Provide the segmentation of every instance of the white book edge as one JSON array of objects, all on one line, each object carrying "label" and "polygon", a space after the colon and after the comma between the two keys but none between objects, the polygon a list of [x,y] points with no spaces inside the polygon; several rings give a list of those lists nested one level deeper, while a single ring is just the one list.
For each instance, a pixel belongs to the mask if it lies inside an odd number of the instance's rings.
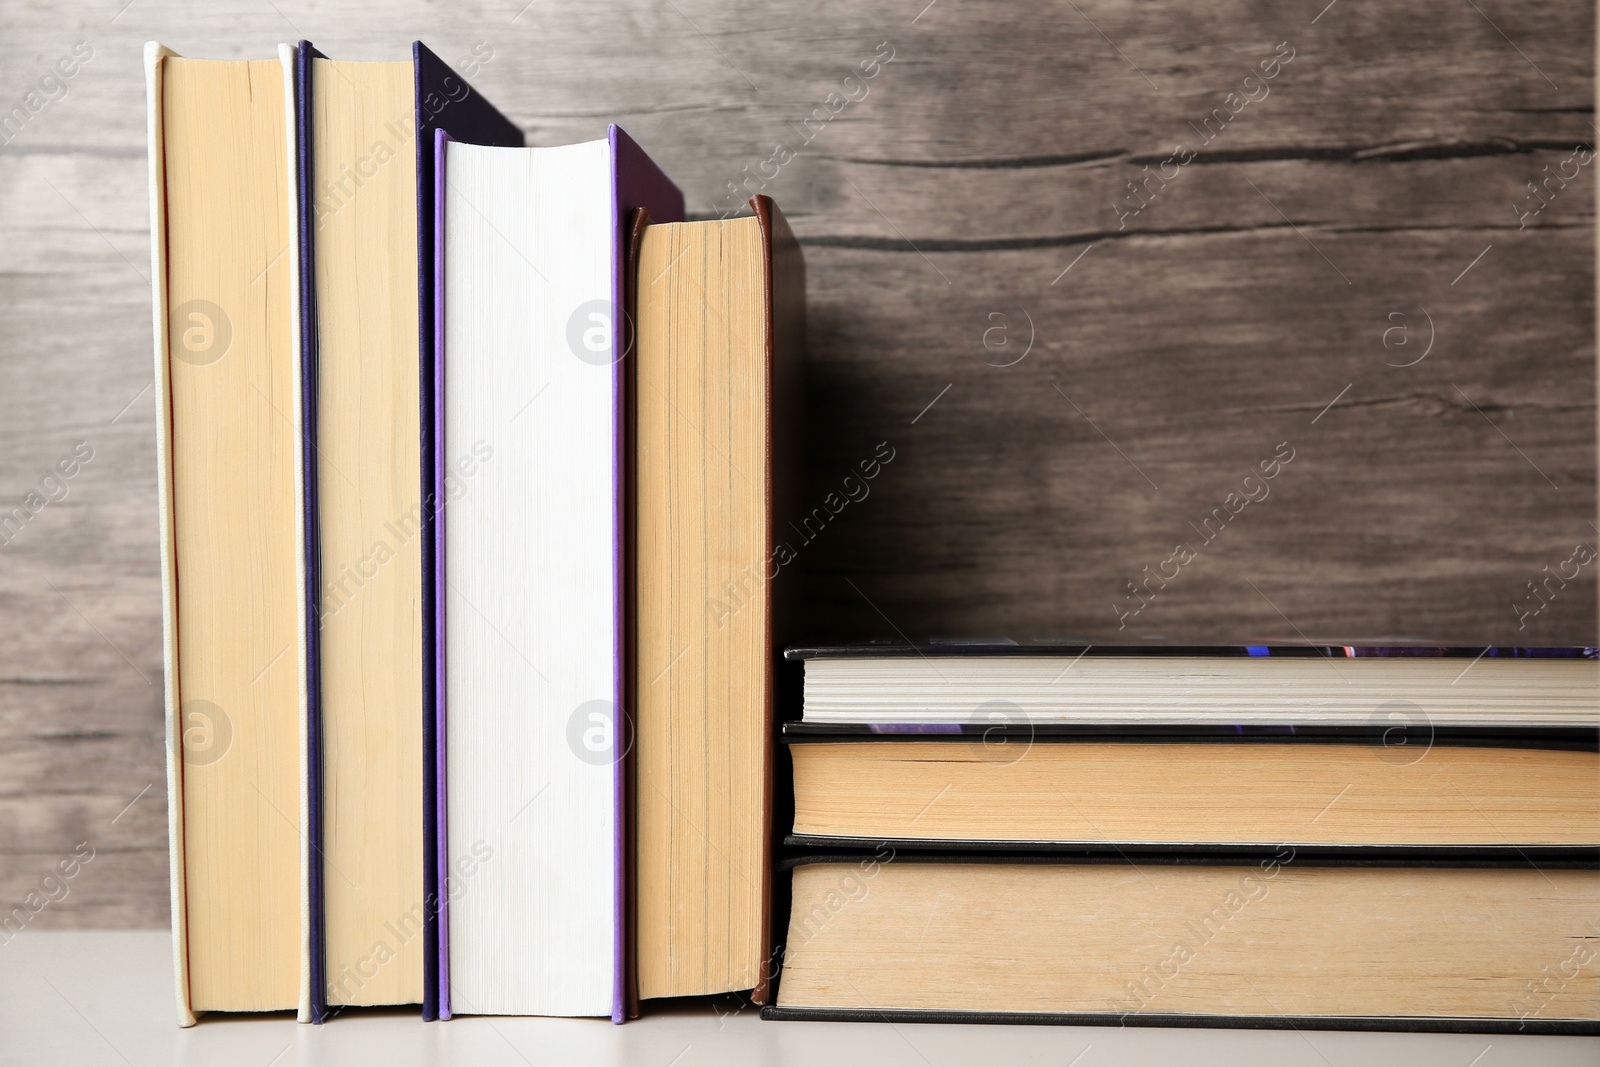
[{"label": "white book edge", "polygon": [[[561,989],[534,990],[540,980],[529,973],[543,949],[546,955],[557,949],[548,944],[524,945],[517,955],[518,968],[498,975],[503,984],[491,994],[480,986],[483,967],[469,956],[482,943],[476,939],[486,926],[495,926],[498,946],[513,945],[530,932],[527,917],[535,890],[523,882],[525,901],[496,921],[484,920],[491,907],[484,897],[504,898],[506,886],[517,880],[486,874],[475,875],[470,891],[450,898],[450,987],[452,1015],[533,1015],[551,1017],[610,1017],[617,996],[616,975],[610,964],[620,932],[611,920],[616,904],[614,899],[607,902],[605,921],[577,924],[588,931],[603,928],[609,944],[605,952],[605,994],[591,1004],[583,1003],[585,995],[572,991],[580,983],[580,967],[568,964],[553,984]],[[563,157],[574,150],[604,147],[608,157],[605,195],[608,201],[614,196],[612,169],[608,140],[599,139],[567,145],[530,148],[475,145],[451,141],[444,146],[444,166],[450,178],[443,194],[445,220],[442,244],[446,275],[443,320],[445,324],[445,434],[437,444],[448,456],[459,455],[467,439],[471,438],[470,421],[454,421],[451,398],[460,404],[461,384],[456,378],[464,366],[462,336],[463,323],[481,323],[485,320],[451,307],[452,295],[458,299],[463,287],[451,281],[461,277],[462,219],[487,217],[474,207],[472,215],[461,213],[461,204],[471,205],[456,161],[480,154],[488,158],[515,153],[530,159],[536,154],[548,160]],[[503,633],[489,621],[492,609],[486,614],[466,599],[470,582],[461,565],[463,551],[467,551],[468,539],[450,533],[452,522],[462,523],[463,505],[471,498],[465,493],[461,502],[449,501],[442,511],[447,558],[446,569],[453,577],[446,594],[447,631],[454,636],[446,642],[448,656],[445,671],[452,730],[464,730],[471,715],[465,714],[473,704],[460,685],[462,678],[485,676],[465,669],[464,660],[471,658],[462,626],[449,621],[459,613],[463,618],[481,617],[498,638],[490,646],[497,655],[504,655],[504,645],[516,649],[518,632]],[[474,769],[481,777],[485,767],[467,768],[468,750],[454,735],[446,744],[450,766],[446,776],[450,793],[446,831],[447,853],[452,871],[469,858],[466,842],[474,837],[471,829],[483,830],[477,819],[482,805],[467,804],[463,786],[476,776],[463,772]],[[605,893],[614,893],[617,857],[612,847],[617,822],[624,814],[616,809],[611,776],[615,769],[608,762],[602,790],[609,827],[604,834],[594,834],[592,840],[604,842],[604,853],[592,857]],[[498,219],[491,228],[497,236],[495,247],[508,244],[519,259],[537,271],[538,250],[525,253],[518,244],[519,229]],[[502,438],[494,440],[495,473],[477,476],[488,480],[503,476],[506,465],[516,463],[523,452]],[[493,858],[497,865],[520,862],[514,857],[530,854],[517,846],[532,843],[527,835],[519,842],[508,842],[503,835],[495,835]],[[602,466],[611,482],[613,502],[615,497],[617,463],[615,425],[609,426]],[[604,529],[611,538],[607,571],[615,581],[615,564],[620,547],[612,508],[607,508]],[[607,210],[605,248],[611,249],[605,272],[609,280],[619,240],[616,223]],[[544,814],[529,807],[554,781],[537,790],[523,807],[530,811],[518,833],[533,834],[529,827]],[[557,912],[580,910],[558,898],[570,895],[570,889],[551,885]],[[553,360],[571,360],[573,368],[579,365],[577,353],[567,354],[563,342],[553,342],[549,352],[558,353]],[[615,635],[617,602],[614,595],[604,599],[613,618],[605,628],[608,642]],[[615,660],[615,645],[605,693],[615,698]],[[615,376],[608,377],[610,393],[607,411],[616,411]],[[571,769],[558,741],[547,751]],[[566,790],[551,790],[551,799],[560,802],[568,796]],[[582,958],[598,958],[603,954],[592,946]],[[610,282],[599,292],[602,298],[610,299]],[[473,493],[493,491],[475,482]],[[502,756],[499,762],[502,768],[516,758]],[[572,785],[583,781],[581,772],[571,778]],[[539,844],[548,847],[553,843],[546,837]],[[523,657],[519,651],[506,662]],[[595,642],[586,642],[584,648],[596,647]],[[496,213],[485,204],[489,217]],[[535,398],[544,391],[541,387],[534,392]],[[470,606],[466,612],[459,611],[462,605]],[[551,265],[541,261],[547,272]],[[507,916],[521,916],[509,922]],[[562,669],[572,671],[570,663]],[[532,480],[543,485],[540,477]]]},{"label": "white book edge", "polygon": [[179,715],[176,670],[176,599],[171,462],[171,408],[166,281],[165,159],[162,108],[162,60],[177,54],[153,40],[144,46],[148,107],[148,146],[152,268],[152,304],[154,347],[154,377],[157,411],[157,451],[162,600],[165,729],[169,835],[169,870],[173,955],[177,1016],[180,1027],[194,1026],[196,1017],[190,1006],[183,840],[182,726]]}]

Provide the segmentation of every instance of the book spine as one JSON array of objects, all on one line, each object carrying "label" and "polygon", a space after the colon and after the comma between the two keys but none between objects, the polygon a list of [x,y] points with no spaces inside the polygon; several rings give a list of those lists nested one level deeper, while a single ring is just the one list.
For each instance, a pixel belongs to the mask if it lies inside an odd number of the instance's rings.
[{"label": "book spine", "polygon": [[440,919],[442,885],[437,859],[443,852],[443,828],[438,811],[441,786],[437,768],[439,754],[440,676],[438,657],[440,647],[439,600],[436,589],[439,542],[439,492],[443,485],[436,471],[444,440],[436,434],[438,396],[435,391],[435,144],[425,105],[433,80],[421,41],[413,43],[417,207],[419,367],[421,498],[423,505],[421,560],[423,763],[423,1020],[436,1020],[440,1013]]},{"label": "book spine", "polygon": [[301,920],[300,977],[297,1018],[302,1024],[317,1021],[313,994],[319,983],[313,913],[318,903],[313,896],[310,873],[316,858],[310,846],[312,769],[310,739],[308,652],[308,611],[314,603],[308,552],[316,531],[304,521],[308,511],[308,493],[315,490],[307,468],[304,345],[302,292],[299,284],[301,255],[298,222],[304,216],[299,159],[298,55],[294,46],[279,44],[279,57],[284,79],[288,212],[291,228],[288,252],[291,278],[296,282],[290,286],[290,315],[294,352],[291,360],[293,445],[297,475],[294,479],[295,513],[300,519],[295,528],[296,577],[301,593],[296,605],[297,680],[299,740],[300,916]]},{"label": "book spine", "polygon": [[476,144],[521,147],[523,133],[421,41],[412,44],[414,90],[418,241],[419,414],[421,447],[422,531],[423,722],[424,990],[423,1019],[449,1019],[448,942],[445,909],[447,862],[445,823],[445,720],[443,552],[444,449],[442,395],[442,334],[436,315],[441,311],[443,264],[436,228],[442,225],[442,135]]},{"label": "book spine", "polygon": [[631,907],[632,859],[629,847],[630,816],[627,783],[628,723],[631,711],[627,680],[630,650],[628,496],[632,466],[626,457],[631,441],[627,419],[628,389],[624,361],[631,340],[626,319],[628,283],[626,276],[629,209],[623,202],[623,162],[618,127],[612,125],[608,132],[612,172],[612,194],[610,240],[612,255],[612,359],[614,503],[612,527],[614,580],[613,637],[616,660],[612,680],[613,726],[613,989],[612,1021],[618,1025],[626,1020],[630,1001],[628,937]]},{"label": "book spine", "polygon": [[306,995],[304,1009],[311,1023],[321,1023],[327,1019],[326,930],[323,795],[324,774],[321,693],[320,624],[321,560],[317,449],[318,433],[319,348],[315,274],[315,178],[313,148],[313,59],[322,57],[307,40],[295,48],[291,120],[289,124],[293,239],[291,245],[295,292],[298,383],[296,420],[298,429],[301,560],[303,564],[303,759],[302,838],[305,855]]},{"label": "book spine", "polygon": [[[766,369],[767,497],[764,543],[768,559],[777,559],[778,523],[794,512],[796,490],[803,475],[803,374],[805,318],[805,272],[802,252],[782,212],[769,197],[758,195],[749,202],[763,233],[767,323]],[[787,697],[780,650],[791,637],[802,575],[798,559],[774,575],[766,605],[763,727],[764,779],[764,817],[761,943],[766,950],[750,1000],[757,1004],[771,1003],[781,950],[774,924],[784,887],[773,881],[774,840],[784,819],[792,819],[793,785],[786,760],[778,760],[775,724],[793,702]]]},{"label": "book spine", "polygon": [[616,482],[613,527],[615,581],[614,636],[617,660],[613,685],[614,911],[613,963],[614,969],[612,1021],[619,1024],[638,1013],[633,928],[633,841],[631,828],[632,722],[632,654],[630,605],[632,601],[631,509],[629,501],[632,472],[631,453],[630,377],[634,361],[627,359],[634,342],[631,317],[630,247],[646,221],[675,222],[684,219],[683,193],[623,129],[614,124],[607,129],[612,169],[612,309],[613,441]]},{"label": "book spine", "polygon": [[[434,967],[436,1019],[447,1020],[452,1017],[449,976],[449,940],[447,780],[447,674],[445,497],[437,497],[434,523],[436,643],[435,648],[436,693],[434,778],[435,784],[436,849],[432,857],[437,902]],[[452,138],[444,129],[436,130],[434,185],[434,234],[435,305],[433,365],[434,381],[435,470],[436,486],[445,485],[445,292],[445,200],[447,145]]]}]

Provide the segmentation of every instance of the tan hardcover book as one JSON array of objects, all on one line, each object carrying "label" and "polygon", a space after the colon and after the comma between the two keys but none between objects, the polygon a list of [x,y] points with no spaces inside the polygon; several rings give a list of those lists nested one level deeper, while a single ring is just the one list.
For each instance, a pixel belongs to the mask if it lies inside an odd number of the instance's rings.
[{"label": "tan hardcover book", "polygon": [[315,250],[314,279],[318,336],[317,490],[320,523],[322,815],[327,997],[329,1005],[372,1005],[422,1002],[424,956],[422,585],[423,527],[414,66],[411,62],[352,62],[311,59],[311,156]]},{"label": "tan hardcover book", "polygon": [[777,1004],[765,1017],[1246,1026],[1594,1033],[1600,1013],[1600,872],[1551,866],[1409,865],[1318,866],[1288,845],[1258,859],[1214,863],[1025,861],[911,862],[885,846],[854,859],[804,863],[793,870],[792,910]]},{"label": "tan hardcover book", "polygon": [[756,197],[753,218],[646,226],[638,240],[635,259],[637,344],[632,387],[634,516],[632,657],[636,727],[636,951],[638,995],[647,998],[754,989],[762,1000],[768,973],[774,663],[790,611],[787,588],[798,564],[779,530],[795,486],[804,308],[804,263],[786,222],[768,198]]},{"label": "tan hardcover book", "polygon": [[147,46],[160,509],[162,547],[174,948],[179,1022],[188,1026],[197,1012],[291,1009],[304,1005],[301,816],[303,561],[299,521],[299,421],[295,281],[290,243],[293,203],[287,60],[215,61],[184,59],[155,44]]},{"label": "tan hardcover book", "polygon": [[802,838],[921,842],[997,842],[1042,845],[1255,845],[1281,843],[1328,845],[1544,847],[1600,845],[1600,758],[1592,748],[1452,746],[1397,748],[1380,744],[1105,741],[1013,737],[1006,745],[973,733],[918,741],[878,734],[856,740],[791,738],[796,804],[794,833]]}]

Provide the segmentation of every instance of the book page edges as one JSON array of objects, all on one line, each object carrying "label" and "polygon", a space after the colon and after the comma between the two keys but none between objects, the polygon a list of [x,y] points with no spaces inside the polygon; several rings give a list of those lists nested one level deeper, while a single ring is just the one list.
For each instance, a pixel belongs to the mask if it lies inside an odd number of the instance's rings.
[{"label": "book page edges", "polygon": [[[197,1014],[192,1010],[189,985],[184,847],[182,729],[177,659],[176,581],[172,473],[172,400],[169,362],[163,102],[163,60],[178,54],[155,41],[146,43],[144,54],[147,92],[154,381],[157,409],[158,512],[161,561],[164,724],[168,802],[169,870],[175,999],[179,1027],[195,1026]],[[306,841],[306,617],[302,598],[296,615],[301,749],[301,833]],[[291,46],[279,45],[279,58],[285,71],[290,217],[298,218],[297,190],[293,179],[297,156],[294,134],[293,93],[294,58]],[[308,855],[303,844],[301,856],[301,975],[298,1018],[309,1022],[309,900],[306,873]],[[299,339],[296,331],[294,374],[296,400],[292,417],[296,435],[297,464],[303,444],[303,413],[299,400]],[[297,575],[303,587],[305,576],[304,537],[297,525],[296,543]],[[297,332],[300,313],[298,294],[291,294],[291,320]],[[290,240],[291,270],[298,270],[298,247]],[[295,478],[296,507],[303,505],[303,484]]]}]

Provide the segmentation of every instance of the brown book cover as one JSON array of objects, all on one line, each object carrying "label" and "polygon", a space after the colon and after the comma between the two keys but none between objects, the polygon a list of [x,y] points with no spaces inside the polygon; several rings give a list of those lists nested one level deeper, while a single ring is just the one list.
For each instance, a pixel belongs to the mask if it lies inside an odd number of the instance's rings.
[{"label": "brown book cover", "polygon": [[[800,511],[799,491],[804,473],[803,448],[805,321],[805,270],[802,251],[781,211],[769,197],[759,195],[750,201],[766,237],[768,405],[768,547],[777,558],[780,524]],[[797,557],[779,568],[768,605],[766,682],[769,699],[766,781],[766,810],[769,817],[777,815],[776,751],[772,734],[778,714],[780,654],[795,635],[803,594],[801,560]],[[751,999],[758,1004],[769,1003],[778,958],[773,922],[773,839],[769,828],[762,867],[770,881],[763,888],[762,944],[770,948]],[[785,780],[781,793],[786,806],[793,797],[792,785]]]}]

